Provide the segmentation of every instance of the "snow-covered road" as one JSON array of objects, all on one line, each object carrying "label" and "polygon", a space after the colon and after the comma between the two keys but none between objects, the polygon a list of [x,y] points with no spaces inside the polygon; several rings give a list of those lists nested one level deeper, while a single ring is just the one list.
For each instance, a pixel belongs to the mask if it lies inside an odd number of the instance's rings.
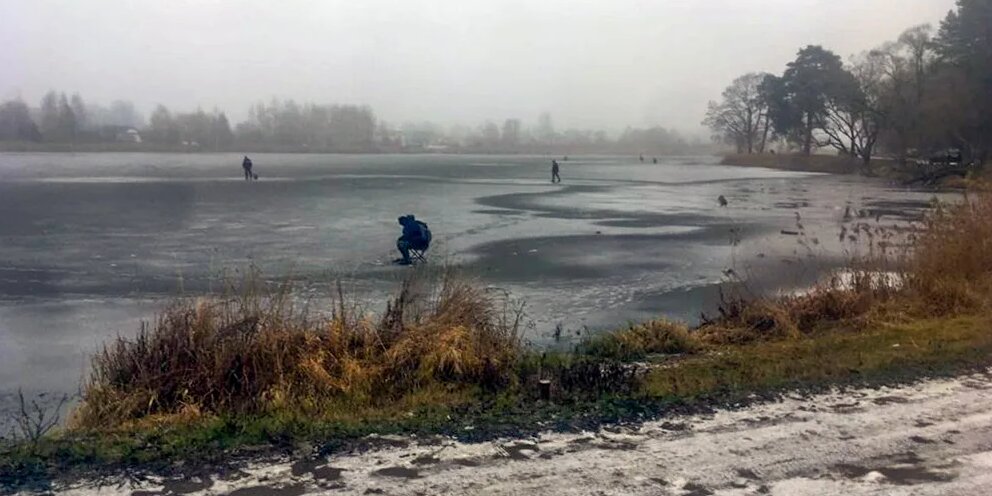
[{"label": "snow-covered road", "polygon": [[252,466],[231,479],[157,480],[142,487],[63,487],[69,494],[158,494],[251,495],[348,494],[425,495],[447,494],[534,495],[738,495],[765,494],[794,496],[835,494],[936,495],[992,495],[992,375],[974,374],[953,379],[939,379],[897,388],[865,389],[796,398],[708,415],[672,417],[635,427],[608,428],[601,431],[576,434],[548,433],[534,438],[469,444],[451,441],[431,444],[395,439],[394,447],[316,460],[289,460]]}]

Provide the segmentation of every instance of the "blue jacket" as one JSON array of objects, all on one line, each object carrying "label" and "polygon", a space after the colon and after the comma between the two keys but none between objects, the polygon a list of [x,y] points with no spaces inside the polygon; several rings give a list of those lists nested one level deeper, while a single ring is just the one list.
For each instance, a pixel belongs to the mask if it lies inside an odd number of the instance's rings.
[{"label": "blue jacket", "polygon": [[410,218],[404,223],[401,239],[405,240],[416,245],[424,246],[429,244],[431,240],[431,234],[426,224],[420,221]]}]

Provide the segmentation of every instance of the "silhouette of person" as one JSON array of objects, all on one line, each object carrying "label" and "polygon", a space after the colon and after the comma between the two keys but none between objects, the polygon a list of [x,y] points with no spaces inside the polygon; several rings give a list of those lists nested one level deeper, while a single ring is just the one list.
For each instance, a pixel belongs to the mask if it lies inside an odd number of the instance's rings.
[{"label": "silhouette of person", "polygon": [[553,159],[552,162],[552,177],[551,179],[552,183],[560,183],[561,179],[559,173],[559,169],[560,171],[559,165],[557,161]]},{"label": "silhouette of person", "polygon": [[655,157],[653,157],[652,160],[653,164],[657,164],[658,163],[658,159]]},{"label": "silhouette of person", "polygon": [[644,162],[644,158],[643,155],[639,155],[639,161],[643,163]]},{"label": "silhouette of person", "polygon": [[244,170],[245,180],[248,181],[252,181],[255,177],[252,171],[253,164],[250,158],[249,159],[246,155],[243,160],[242,166]]}]

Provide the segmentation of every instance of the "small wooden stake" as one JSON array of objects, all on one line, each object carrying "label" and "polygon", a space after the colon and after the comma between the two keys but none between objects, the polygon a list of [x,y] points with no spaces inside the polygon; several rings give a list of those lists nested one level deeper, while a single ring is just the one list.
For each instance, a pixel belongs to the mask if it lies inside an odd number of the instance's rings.
[{"label": "small wooden stake", "polygon": [[547,379],[542,379],[538,382],[540,397],[543,400],[550,400],[551,396],[551,381]]}]

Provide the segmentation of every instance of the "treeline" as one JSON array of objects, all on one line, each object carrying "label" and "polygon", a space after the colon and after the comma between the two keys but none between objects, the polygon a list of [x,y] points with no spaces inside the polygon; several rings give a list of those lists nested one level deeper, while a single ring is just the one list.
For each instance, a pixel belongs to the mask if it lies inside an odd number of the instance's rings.
[{"label": "treeline", "polygon": [[235,134],[238,144],[258,144],[321,150],[350,151],[367,151],[376,149],[387,136],[383,133],[377,141],[377,118],[369,106],[298,104],[292,100],[281,102],[273,100],[269,105],[258,103],[250,108],[248,120],[237,125]]},{"label": "treeline", "polygon": [[716,139],[736,147],[738,153],[764,153],[773,141],[808,155],[818,148],[829,147],[844,155],[857,158],[867,172],[873,157],[884,153],[903,161],[953,148],[960,149],[967,160],[983,164],[988,158],[992,137],[992,0],[957,0],[956,9],[948,13],[936,33],[929,24],[908,28],[898,39],[854,57],[846,64],[834,53],[820,46],[806,46],[780,75],[749,73],[734,80],[718,102],[710,102],[704,123],[713,130]]},{"label": "treeline", "polygon": [[58,143],[73,142],[97,142],[115,139],[119,131],[141,126],[144,121],[131,102],[115,101],[108,107],[97,105],[87,105],[78,93],[69,97],[64,93],[50,91],[42,99],[38,108],[33,109],[19,99],[7,101],[0,105],[0,141],[54,142]]},{"label": "treeline", "polygon": [[42,148],[64,149],[65,144],[124,142],[129,144],[127,149],[148,149],[347,152],[391,152],[416,151],[495,153],[598,153],[687,154],[710,151],[707,143],[689,142],[674,131],[659,127],[643,129],[628,128],[613,139],[603,130],[579,129],[556,130],[550,113],[542,113],[534,126],[526,126],[519,118],[508,118],[500,125],[490,121],[477,126],[459,126],[445,127],[428,122],[392,125],[378,119],[370,106],[300,103],[290,100],[275,100],[250,106],[247,120],[233,126],[223,111],[173,112],[161,105],[156,107],[146,123],[129,102],[116,102],[109,107],[86,104],[78,94],[68,96],[50,91],[34,110],[18,99],[0,105],[0,141],[36,142]]},{"label": "treeline", "polygon": [[456,126],[447,129],[429,122],[404,124],[394,131],[407,147],[431,149],[441,148],[454,151],[488,153],[557,153],[561,154],[596,153],[636,153],[664,155],[697,153],[710,150],[708,144],[686,140],[678,132],[658,126],[644,129],[627,128],[614,138],[603,130],[570,128],[560,131],[556,129],[550,113],[542,113],[534,125],[528,127],[519,118],[507,118],[501,125],[488,121],[476,127]]}]

